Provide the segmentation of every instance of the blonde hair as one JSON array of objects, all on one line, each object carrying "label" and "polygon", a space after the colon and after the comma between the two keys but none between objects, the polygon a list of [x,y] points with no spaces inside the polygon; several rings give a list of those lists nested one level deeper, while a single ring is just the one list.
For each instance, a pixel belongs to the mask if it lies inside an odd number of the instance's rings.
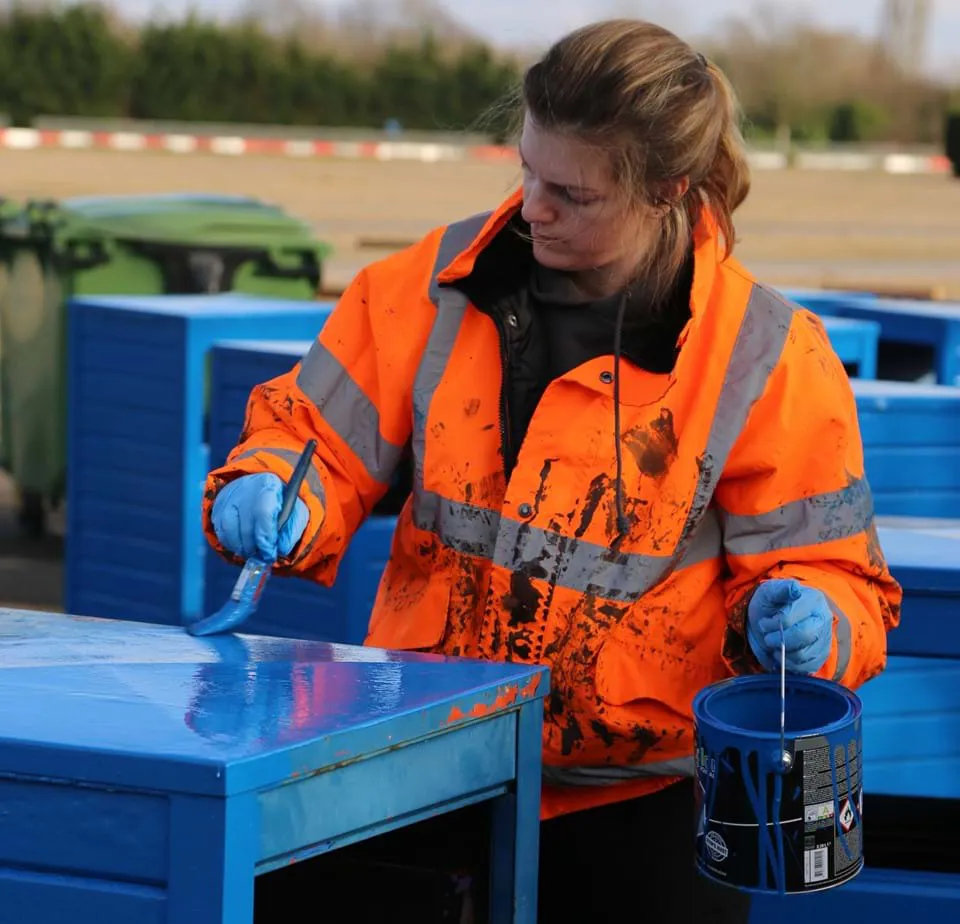
[{"label": "blonde hair", "polygon": [[[613,173],[632,203],[663,204],[667,209],[658,243],[640,271],[649,277],[657,296],[666,294],[685,261],[692,233],[705,207],[712,213],[724,245],[724,259],[733,252],[735,241],[733,213],[750,192],[750,172],[739,124],[740,111],[733,89],[722,72],[669,30],[642,20],[618,19],[590,24],[560,39],[526,72],[521,89],[521,119],[526,112],[540,128],[569,134],[610,151]],[[687,177],[690,189],[677,201],[660,201],[655,191],[668,181]]]}]

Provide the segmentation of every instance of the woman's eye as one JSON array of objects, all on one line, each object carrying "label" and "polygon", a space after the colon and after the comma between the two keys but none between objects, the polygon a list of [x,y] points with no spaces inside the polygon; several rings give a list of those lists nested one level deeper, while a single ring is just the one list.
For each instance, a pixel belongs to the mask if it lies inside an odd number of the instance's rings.
[{"label": "woman's eye", "polygon": [[[586,206],[591,204],[596,200],[591,198],[584,198],[581,194],[570,189],[571,188],[549,184],[548,187],[553,195],[571,204],[582,206]],[[532,169],[525,163],[521,162],[520,166],[525,178],[532,178]]]},{"label": "woman's eye", "polygon": [[579,195],[574,193],[567,189],[562,189],[560,192],[561,197],[573,204],[584,206],[589,205],[592,200],[586,199]]}]

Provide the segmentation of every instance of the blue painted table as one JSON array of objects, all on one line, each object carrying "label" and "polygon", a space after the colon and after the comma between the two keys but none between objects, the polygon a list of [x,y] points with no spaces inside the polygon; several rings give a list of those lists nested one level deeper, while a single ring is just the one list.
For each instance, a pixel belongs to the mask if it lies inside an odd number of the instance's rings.
[{"label": "blue painted table", "polygon": [[893,575],[904,589],[903,616],[901,625],[887,636],[890,654],[926,657],[960,658],[960,531],[947,520],[942,529],[930,527],[924,529],[890,526],[881,518],[878,533],[881,545]]},{"label": "blue painted table", "polygon": [[956,518],[927,517],[915,516],[889,516],[879,515],[877,519],[877,526],[882,529],[909,530],[923,534],[941,538],[960,540],[960,519]]},{"label": "blue painted table", "polygon": [[873,321],[824,316],[820,319],[824,326],[834,350],[845,365],[852,365],[856,367],[856,377],[860,379],[875,379],[877,371],[877,357],[880,332],[880,325]]},{"label": "blue painted table", "polygon": [[880,342],[924,347],[932,355],[931,365],[938,384],[960,386],[960,302],[943,302],[879,298],[817,299],[799,297],[798,303],[807,305],[812,310],[832,315],[876,322],[881,326]]},{"label": "blue painted table", "polygon": [[864,759],[871,793],[960,800],[960,619],[960,521],[907,518],[879,518],[879,537],[893,574],[905,589],[901,625],[888,635],[889,660],[886,671],[860,689],[864,710]]},{"label": "blue painted table", "polygon": [[542,711],[549,673],[542,668],[253,636],[194,639],[175,627],[0,609],[0,919],[6,922],[131,924],[251,924],[255,875],[470,804],[493,799],[491,896],[496,924],[533,924],[536,918]]},{"label": "blue painted table", "polygon": [[241,431],[250,394],[254,387],[292,369],[306,354],[312,345],[312,339],[298,340],[272,340],[265,339],[242,341],[228,339],[215,343],[210,352],[210,426],[209,435],[211,468],[221,465],[225,462],[227,453],[235,446]]},{"label": "blue painted table", "polygon": [[816,312],[826,315],[834,314],[834,306],[843,306],[851,302],[875,301],[878,297],[875,293],[859,291],[811,288],[807,287],[791,287],[780,289],[781,294],[790,301]]},{"label": "blue painted table", "polygon": [[863,748],[865,785],[870,794],[960,800],[960,658],[890,656],[885,672],[861,687],[858,694],[863,704]]},{"label": "blue painted table", "polygon": [[855,396],[867,472],[873,493],[876,512],[884,515],[907,516],[960,517],[960,388],[945,386],[889,381],[868,381],[853,378],[851,385]]},{"label": "blue painted table", "polygon": [[63,608],[71,613],[180,625],[204,614],[203,580],[206,545],[198,513],[208,466],[206,423],[207,368],[210,347],[222,339],[313,339],[331,312],[332,303],[274,299],[231,293],[215,295],[93,296],[72,299],[69,306],[67,534]]}]

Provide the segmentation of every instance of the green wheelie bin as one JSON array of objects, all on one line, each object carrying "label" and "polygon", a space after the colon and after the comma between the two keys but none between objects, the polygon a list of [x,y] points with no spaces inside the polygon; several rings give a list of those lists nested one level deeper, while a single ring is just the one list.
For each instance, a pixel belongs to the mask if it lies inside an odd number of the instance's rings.
[{"label": "green wheelie bin", "polygon": [[[0,303],[2,301],[9,277],[9,263],[10,249],[6,247],[4,239],[0,235]],[[0,229],[9,220],[18,213],[20,206],[16,201],[0,197]],[[0,469],[3,468],[2,461],[4,457],[3,442],[2,412],[3,394],[3,377],[0,373]],[[2,325],[0,325],[0,369],[3,364],[3,352]]]},{"label": "green wheelie bin", "polygon": [[20,492],[20,525],[27,534],[43,533],[47,505],[56,505],[64,497],[66,474],[66,303],[71,296],[98,294],[209,294],[232,291],[289,299],[316,298],[322,282],[323,263],[332,248],[317,239],[309,226],[275,206],[248,197],[194,194],[87,197],[53,201],[29,201],[17,208],[0,209],[0,467],[10,473]]}]

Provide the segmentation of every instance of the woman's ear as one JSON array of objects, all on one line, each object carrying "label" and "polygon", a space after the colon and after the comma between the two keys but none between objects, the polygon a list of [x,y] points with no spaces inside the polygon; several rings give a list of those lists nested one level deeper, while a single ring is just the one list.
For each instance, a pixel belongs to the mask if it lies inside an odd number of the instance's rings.
[{"label": "woman's ear", "polygon": [[658,182],[655,187],[655,204],[659,205],[663,204],[669,207],[675,206],[686,194],[689,191],[690,185],[689,177],[684,176],[677,178]]}]

